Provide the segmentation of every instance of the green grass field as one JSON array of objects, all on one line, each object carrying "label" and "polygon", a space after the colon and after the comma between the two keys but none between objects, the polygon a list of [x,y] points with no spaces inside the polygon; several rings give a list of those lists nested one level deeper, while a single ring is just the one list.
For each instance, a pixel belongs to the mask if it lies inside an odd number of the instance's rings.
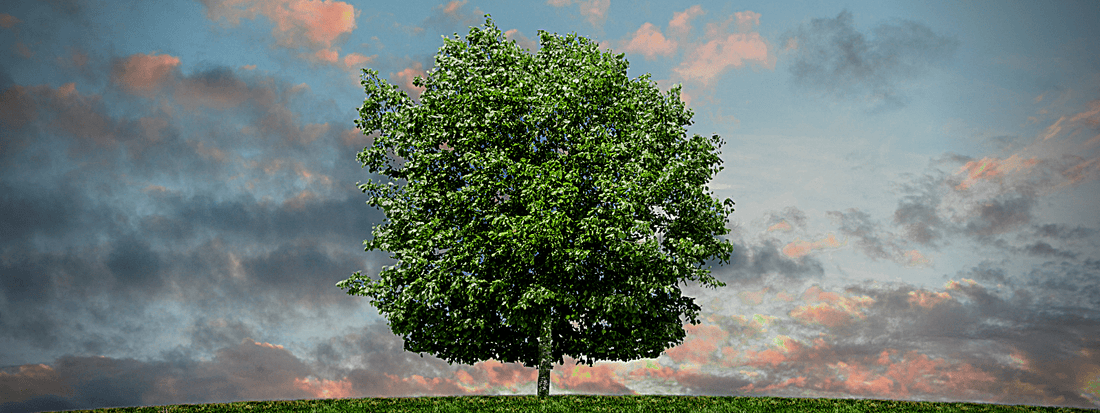
[{"label": "green grass field", "polygon": [[258,401],[229,403],[116,408],[69,411],[76,412],[117,413],[130,412],[156,413],[167,412],[455,412],[725,412],[976,412],[1097,412],[1091,409],[945,402],[923,402],[859,399],[825,399],[758,397],[726,397],[647,395],[641,396],[555,395],[541,401],[534,395],[516,396],[475,396],[293,400],[289,401]]}]

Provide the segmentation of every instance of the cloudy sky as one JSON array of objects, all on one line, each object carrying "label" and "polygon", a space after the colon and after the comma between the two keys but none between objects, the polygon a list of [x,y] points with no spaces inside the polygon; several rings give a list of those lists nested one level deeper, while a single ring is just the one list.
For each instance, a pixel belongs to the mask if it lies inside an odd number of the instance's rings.
[{"label": "cloudy sky", "polygon": [[10,412],[275,399],[535,394],[536,369],[489,360],[465,366],[407,352],[366,298],[347,295],[334,285],[359,269],[372,277],[393,261],[385,251],[363,252],[362,242],[385,217],[354,185],[377,177],[356,163],[355,154],[373,140],[352,123],[364,98],[358,70],[369,66],[416,99],[422,91],[411,83],[432,68],[444,36],[462,39],[490,15],[507,37],[532,53],[539,49],[537,30],[588,37],[629,60],[631,79],[649,72],[662,94],[682,83],[681,98],[696,114],[687,134],[721,135],[723,169],[709,185],[714,197],[736,201],[726,237],[737,247],[731,264],[711,266],[724,288],[680,284],[702,309],[699,325],[686,324],[686,340],[654,360],[554,366],[551,394],[759,395],[965,401],[1100,408],[1100,89],[1100,9],[1095,2],[879,2],[496,1],[492,0],[379,2],[218,0],[187,2],[24,0],[0,5],[0,408]]}]

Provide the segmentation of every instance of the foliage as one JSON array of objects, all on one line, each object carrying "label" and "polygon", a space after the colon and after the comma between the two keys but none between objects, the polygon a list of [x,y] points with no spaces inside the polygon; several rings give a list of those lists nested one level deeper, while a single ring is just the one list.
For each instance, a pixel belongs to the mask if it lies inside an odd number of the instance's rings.
[{"label": "foliage", "polygon": [[[573,35],[564,38],[539,30],[541,49],[533,56],[504,39],[487,14],[486,30],[472,28],[466,42],[445,38],[427,79],[415,78],[413,85],[426,88],[415,106],[405,92],[379,78],[377,70],[362,69],[366,97],[355,123],[363,132],[381,132],[356,157],[362,165],[391,178],[386,184],[369,182],[358,187],[371,196],[368,205],[384,208],[389,225],[375,226],[364,250],[388,250],[399,264],[382,268],[377,281],[356,273],[336,285],[351,294],[369,297],[404,342],[405,351],[431,353],[451,363],[471,364],[488,359],[538,366],[538,339],[547,325],[552,333],[551,360],[561,365],[566,354],[590,365],[595,361],[652,358],[683,340],[682,314],[696,325],[699,307],[676,286],[689,279],[724,287],[700,266],[715,255],[727,262],[734,246],[713,237],[729,233],[725,226],[734,201],[711,199],[705,186],[722,161],[712,150],[721,145],[720,137],[683,139],[693,113],[679,99],[679,84],[663,97],[645,75],[631,82],[623,54],[600,53],[592,41]],[[398,170],[387,160],[394,155],[404,161]]]}]

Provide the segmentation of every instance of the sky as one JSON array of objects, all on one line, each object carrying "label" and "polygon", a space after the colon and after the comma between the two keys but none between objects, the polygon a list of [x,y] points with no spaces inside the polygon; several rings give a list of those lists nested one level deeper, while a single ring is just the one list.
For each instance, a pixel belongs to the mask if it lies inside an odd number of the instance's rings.
[{"label": "sky", "polygon": [[539,49],[538,31],[591,38],[603,49],[626,54],[631,80],[647,73],[662,94],[681,83],[680,99],[695,113],[687,135],[721,135],[723,168],[708,185],[713,198],[735,200],[725,236],[735,247],[730,264],[710,261],[712,275],[727,286],[678,285],[702,308],[698,326],[685,323],[686,339],[654,359],[554,366],[550,394],[764,396],[899,399],[1100,408],[1100,31],[1098,2],[805,1],[418,1],[204,0],[193,2],[18,0],[0,8],[0,411],[15,412],[258,400],[535,394],[537,369],[491,360],[465,365],[408,352],[366,297],[350,296],[334,285],[358,270],[375,279],[382,267],[396,264],[387,251],[363,251],[362,242],[386,217],[355,184],[387,179],[363,169],[354,156],[376,136],[353,125],[365,94],[358,77],[365,66],[418,100],[413,80],[431,70],[444,37],[462,40],[490,14],[496,26],[530,54]]}]

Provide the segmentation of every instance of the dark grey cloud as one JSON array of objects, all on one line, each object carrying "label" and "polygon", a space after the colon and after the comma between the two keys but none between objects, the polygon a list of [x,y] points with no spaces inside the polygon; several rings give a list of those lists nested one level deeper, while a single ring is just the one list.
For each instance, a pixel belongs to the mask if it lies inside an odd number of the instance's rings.
[{"label": "dark grey cloud", "polygon": [[796,207],[791,206],[786,208],[782,212],[770,211],[766,212],[764,218],[765,224],[768,228],[775,224],[786,222],[792,225],[793,229],[801,230],[806,229],[806,222],[807,218],[805,213]]},{"label": "dark grey cloud", "polygon": [[1023,195],[1010,195],[995,199],[991,199],[977,208],[974,214],[965,225],[965,231],[970,235],[981,240],[990,236],[1004,233],[1030,223],[1032,218],[1031,210],[1035,204],[1034,198]]},{"label": "dark grey cloud", "polygon": [[845,10],[835,18],[816,18],[785,34],[783,43],[793,40],[797,45],[790,68],[794,83],[800,87],[835,97],[871,102],[883,110],[907,105],[908,98],[904,93],[906,83],[919,78],[932,66],[951,57],[959,44],[952,38],[935,33],[921,23],[906,20],[894,23],[884,23],[872,29],[869,36],[854,27],[851,13]]},{"label": "dark grey cloud", "polygon": [[1053,247],[1048,243],[1040,241],[1024,247],[1023,250],[1028,255],[1044,257],[1059,257],[1072,259],[1077,257],[1079,255],[1073,252],[1061,250]]},{"label": "dark grey cloud", "polygon": [[729,263],[723,263],[717,259],[708,260],[704,262],[703,268],[710,266],[711,275],[720,281],[727,283],[735,283],[739,285],[754,285],[769,280],[773,281],[782,280],[789,282],[810,278],[820,277],[824,275],[824,269],[820,261],[810,256],[804,256],[797,258],[790,258],[781,252],[783,244],[775,239],[767,239],[751,243],[730,241],[734,248],[731,254]]},{"label": "dark grey cloud", "polygon": [[[141,97],[119,92],[94,93],[89,86],[11,86],[0,93],[6,107],[22,108],[20,113],[5,112],[0,119],[5,126],[0,183],[0,260],[0,337],[11,350],[0,353],[0,365],[40,362],[27,354],[124,354],[143,347],[141,342],[192,324],[151,309],[164,303],[179,302],[183,290],[197,320],[189,332],[197,351],[209,353],[240,342],[245,334],[255,339],[256,322],[301,324],[307,319],[334,319],[359,309],[363,303],[333,285],[372,260],[384,265],[392,261],[381,253],[363,254],[361,243],[385,216],[354,188],[354,182],[370,177],[355,167],[354,153],[364,141],[349,135],[351,113],[325,113],[329,126],[303,123],[296,113],[299,106],[324,107],[301,89],[277,79],[211,66],[186,75],[173,70],[166,82],[166,103],[150,105]],[[253,195],[260,191],[293,196],[287,203]],[[243,191],[227,186],[227,180],[248,184],[258,191]],[[256,139],[240,133],[243,126],[255,131]],[[143,337],[138,340],[122,340],[123,333]]]},{"label": "dark grey cloud", "polygon": [[[1100,315],[1093,303],[1080,307],[1065,307],[1060,311],[1035,297],[1054,291],[1043,284],[1021,289],[992,290],[979,283],[960,282],[946,291],[951,297],[927,308],[917,305],[912,292],[922,290],[909,286],[883,287],[861,286],[850,287],[848,293],[871,296],[877,304],[869,308],[866,320],[856,324],[858,330],[843,336],[832,336],[830,344],[835,348],[863,348],[866,354],[877,354],[885,350],[896,350],[901,353],[916,351],[936,359],[949,360],[957,364],[967,364],[993,377],[984,391],[994,394],[1004,391],[998,403],[1083,406],[1091,406],[1092,402],[1081,394],[1078,378],[1093,374],[1091,368],[1100,358],[1093,350],[1100,342]],[[989,263],[957,275],[979,279],[1003,279],[1004,268]],[[1029,392],[1012,391],[1010,382],[1030,383],[1036,390]],[[938,396],[931,394],[921,400],[935,400]],[[1015,360],[999,355],[1014,354]]]},{"label": "dark grey cloud", "polygon": [[[475,380],[486,381],[490,379],[485,370],[449,365],[444,361],[429,355],[421,357],[403,350],[401,339],[390,332],[384,323],[374,323],[350,334],[335,337],[315,345],[312,360],[299,359],[283,347],[253,340],[253,330],[240,323],[215,320],[201,320],[190,330],[194,345],[164,352],[162,360],[150,361],[104,357],[63,356],[49,366],[29,365],[0,376],[0,394],[8,395],[0,407],[5,412],[23,413],[54,409],[99,408],[192,403],[220,403],[243,400],[290,400],[314,398],[297,380],[305,378],[349,381],[353,391],[366,397],[391,397],[419,393],[438,395],[461,395],[469,393],[454,381],[454,372],[463,367]],[[216,346],[212,360],[199,360],[192,354],[196,347]],[[413,374],[423,376],[429,383],[402,379]],[[396,379],[391,375],[399,372],[403,376]],[[356,367],[339,367],[348,362]]]},{"label": "dark grey cloud", "polygon": [[1067,240],[1078,240],[1093,236],[1097,233],[1097,230],[1084,227],[1079,225],[1073,228],[1068,228],[1067,226],[1058,224],[1045,224],[1041,225],[1032,225],[1032,232],[1034,236],[1052,239]]},{"label": "dark grey cloud", "polygon": [[845,212],[833,211],[827,211],[825,215],[839,223],[838,232],[852,239],[861,252],[874,260],[884,259],[903,263],[905,259],[903,246],[896,241],[897,237],[892,234],[887,234],[879,229],[880,224],[872,219],[869,214],[853,208],[849,208]]},{"label": "dark grey cloud", "polygon": [[968,278],[980,281],[1002,284],[1010,280],[1003,266],[989,260],[981,261],[978,266],[972,268],[965,272],[961,271],[954,275],[954,279]]},{"label": "dark grey cloud", "polygon": [[[1029,173],[1016,176],[971,179],[958,167],[972,164],[980,159],[954,154],[947,154],[930,162],[929,170],[919,177],[903,174],[908,180],[897,185],[901,194],[893,218],[893,224],[899,227],[903,236],[901,242],[910,242],[937,249],[949,244],[947,240],[960,236],[1003,250],[1007,253],[1068,258],[1082,257],[1083,242],[1091,242],[1098,230],[1078,225],[1072,228],[1059,224],[1038,222],[1035,210],[1056,184],[1052,174],[1065,169],[1067,164],[1061,161],[1039,160]],[[861,233],[868,227],[852,228],[854,217],[844,217],[847,221],[842,220],[842,232]],[[997,179],[997,185],[980,191],[971,187],[985,185],[988,179]],[[938,169],[938,165],[949,165],[951,173]],[[1016,239],[1015,243],[1008,240],[1009,235]]]}]

